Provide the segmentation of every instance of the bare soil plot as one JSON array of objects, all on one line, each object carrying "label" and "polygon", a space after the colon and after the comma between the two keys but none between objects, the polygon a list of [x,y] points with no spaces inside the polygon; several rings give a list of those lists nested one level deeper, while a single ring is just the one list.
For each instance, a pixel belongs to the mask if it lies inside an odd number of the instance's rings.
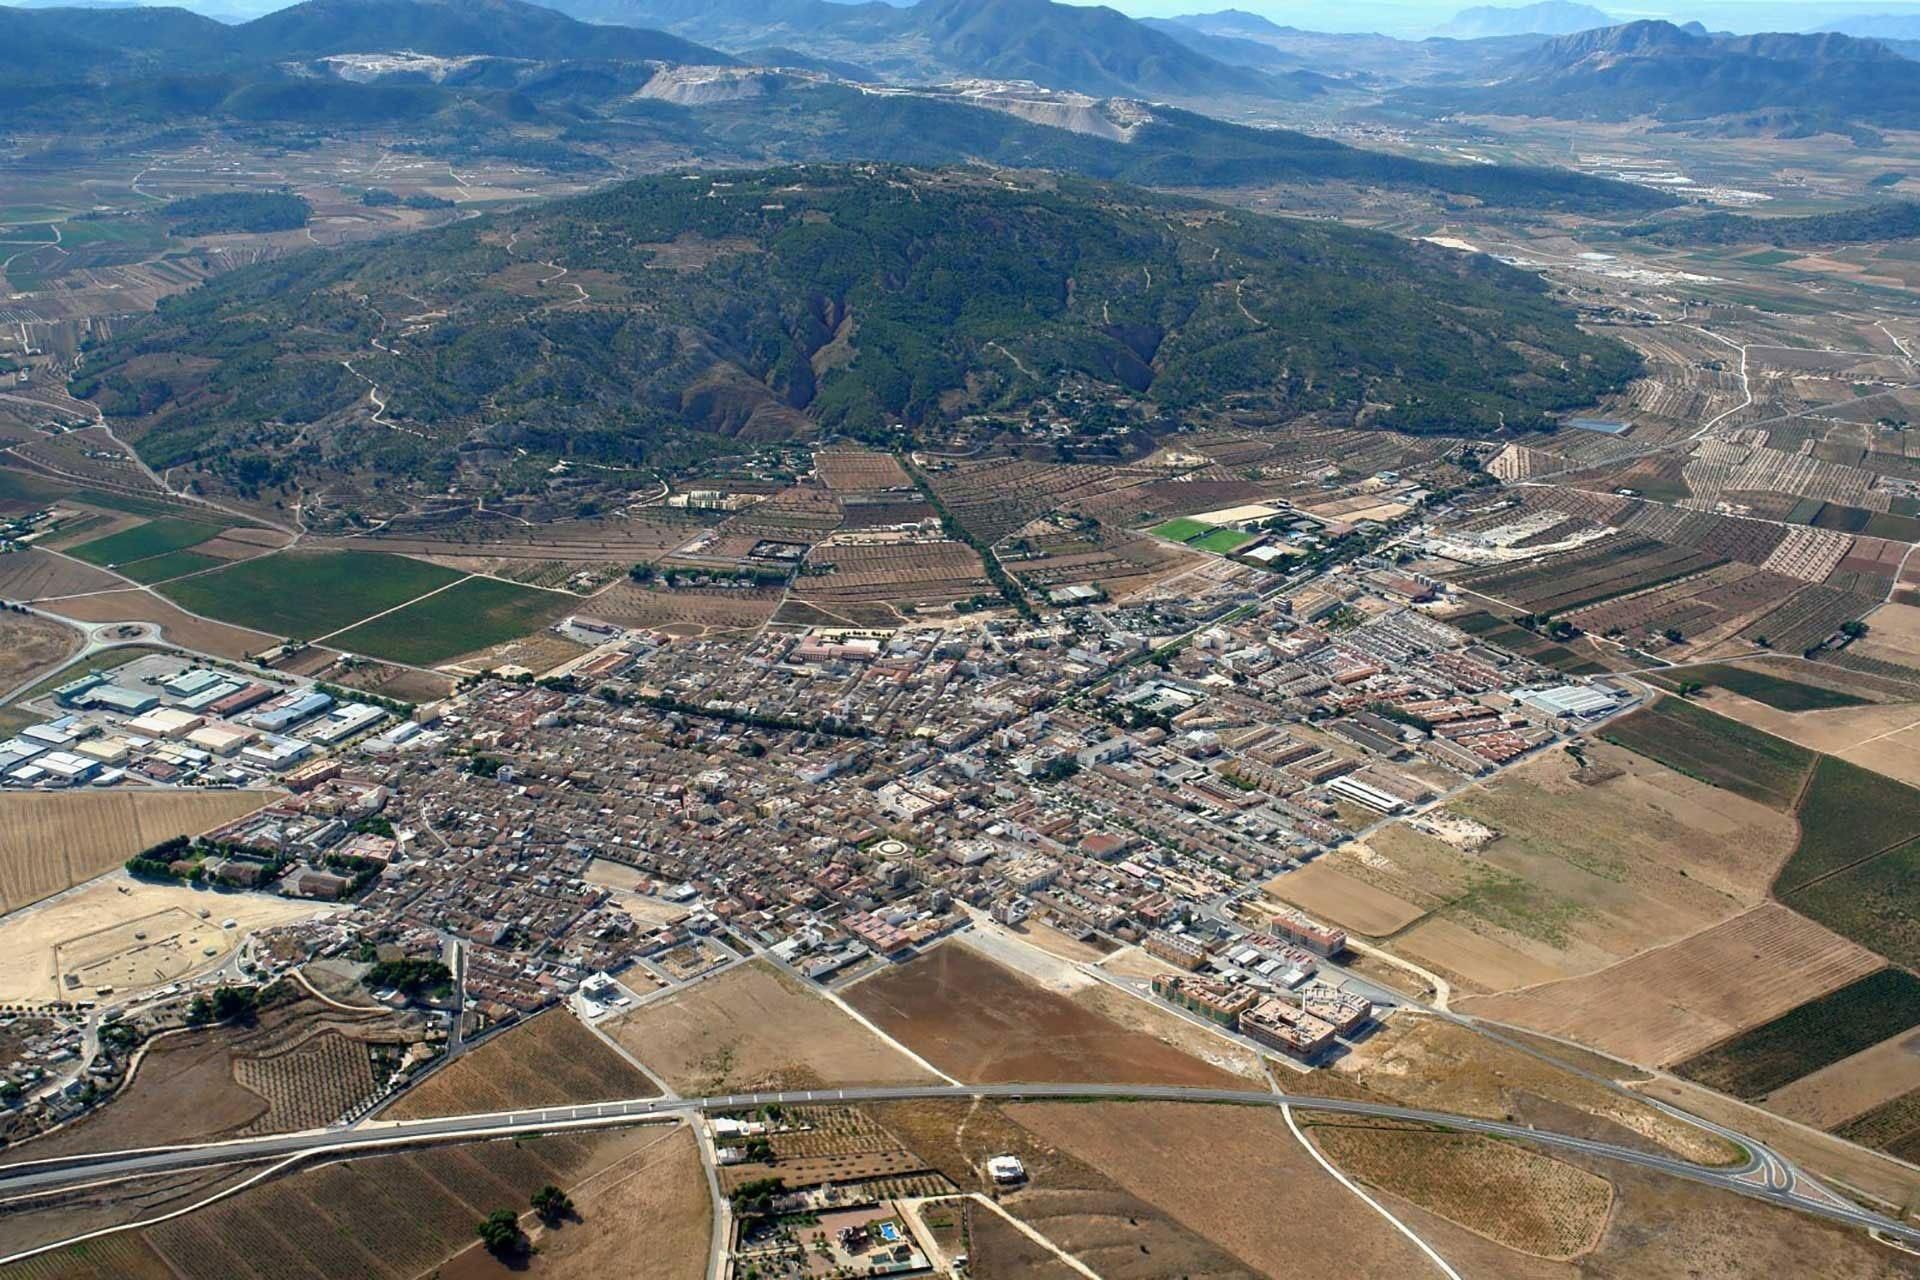
[{"label": "bare soil plot", "polygon": [[1908,702],[1797,712],[1783,711],[1716,687],[1696,699],[1723,716],[1813,750],[1841,758],[1914,785],[1920,785],[1920,742],[1910,731],[1920,727],[1920,705]]},{"label": "bare soil plot", "polygon": [[1344,1173],[1373,1187],[1393,1192],[1462,1226],[1517,1251],[1552,1259],[1569,1259],[1592,1250],[1606,1226],[1614,1195],[1608,1180],[1521,1144],[1329,1113],[1302,1112],[1300,1118],[1310,1137]]},{"label": "bare soil plot", "polygon": [[1598,973],[1493,996],[1469,998],[1458,1003],[1461,1010],[1573,1039],[1630,1061],[1666,1066],[1882,967],[1882,961],[1867,950],[1778,905],[1769,903],[1672,945],[1649,951]]},{"label": "bare soil plot", "polygon": [[650,1080],[563,1007],[556,1007],[506,1030],[420,1082],[382,1114],[393,1119],[413,1119],[652,1096],[659,1092]]},{"label": "bare soil plot", "polygon": [[8,613],[0,616],[0,693],[18,686],[55,667],[79,650],[81,638],[75,631],[50,620],[30,615]]},{"label": "bare soil plot", "polygon": [[30,603],[64,596],[125,587],[125,580],[104,570],[36,548],[0,555],[0,597]]},{"label": "bare soil plot", "polygon": [[1427,918],[1394,939],[1390,949],[1451,980],[1457,991],[1463,987],[1475,991],[1501,991],[1562,978],[1569,969],[1451,919]]},{"label": "bare soil plot", "polygon": [[843,993],[847,1001],[886,1032],[947,1073],[968,1082],[1033,1082],[1070,1080],[1232,1086],[1241,1081],[1150,1036],[1131,1031],[1065,997],[1027,980],[962,943],[950,942],[851,987]]},{"label": "bare soil plot", "polygon": [[1269,882],[1266,890],[1315,916],[1362,935],[1380,938],[1397,932],[1425,916],[1424,909],[1344,873],[1329,863],[1317,862]]},{"label": "bare soil plot", "polygon": [[277,637],[195,616],[146,590],[125,590],[61,600],[48,611],[80,622],[145,622],[158,625],[167,640],[183,648],[241,660],[277,645]]},{"label": "bare soil plot", "polygon": [[695,1095],[758,1086],[805,1087],[809,1084],[934,1083],[934,1078],[824,998],[766,964],[745,964],[601,1024],[602,1028],[678,1091]]},{"label": "bare soil plot", "polygon": [[1833,1129],[1920,1086],[1920,1030],[1908,1030],[1805,1076],[1769,1094],[1765,1104],[1769,1110],[1820,1129]]},{"label": "bare soil plot", "polygon": [[[1401,1012],[1339,1061],[1331,1075],[1365,1091],[1363,1095],[1406,1105],[1495,1119],[1517,1115],[1560,1130],[1709,1164],[1738,1160],[1730,1145],[1695,1126],[1639,1103],[1575,1071],[1592,1067],[1576,1050],[1550,1044],[1516,1048],[1460,1024]],[[1316,1082],[1314,1092],[1333,1093]],[[1611,1068],[1600,1073],[1605,1078],[1619,1073]]]},{"label": "bare soil plot", "polygon": [[[1118,1181],[1125,1164],[1171,1178],[1195,1177],[1207,1164],[1190,1156],[1202,1148],[1168,1136],[1165,1146],[1130,1145],[1123,1159],[1113,1162],[1065,1148],[1037,1118],[1032,1129],[1014,1117],[1014,1110],[980,1102],[932,1101],[885,1104],[871,1108],[879,1121],[959,1187],[989,1193],[984,1162],[995,1154],[1015,1154],[1030,1174],[1026,1187],[997,1195],[1002,1207],[1107,1280],[1160,1280],[1179,1275],[1195,1280],[1240,1280],[1257,1274],[1253,1268]],[[1136,1115],[1130,1104],[1091,1104],[1085,1107],[1061,1105],[1062,1124],[1086,1123],[1102,1131],[1116,1130],[1113,1141],[1124,1144],[1124,1128]],[[1192,1108],[1193,1112],[1216,1110],[1225,1115],[1245,1114],[1237,1108]],[[1120,1112],[1110,1119],[1099,1118],[1106,1111]]]},{"label": "bare soil plot", "polygon": [[1042,1244],[1021,1231],[998,1212],[969,1201],[963,1210],[967,1217],[966,1248],[969,1274],[977,1280],[1080,1280],[1082,1274],[1060,1259]]},{"label": "bare soil plot", "polygon": [[[1046,1103],[1008,1107],[1009,1118],[1064,1154],[1104,1172],[1130,1194],[1156,1207],[1189,1231],[1216,1244],[1259,1275],[1307,1274],[1382,1275],[1419,1267],[1423,1260],[1413,1246],[1375,1215],[1366,1212],[1294,1139],[1277,1111],[1167,1103],[1068,1104]],[[1097,1221],[1052,1202],[1043,1179],[1033,1189],[1009,1198],[1008,1206],[1105,1277],[1155,1264],[1153,1259],[1122,1258],[1123,1241],[1101,1242]],[[1155,1276],[1205,1274],[1159,1256]],[[1337,1220],[1340,1230],[1322,1229]]]},{"label": "bare soil plot", "polygon": [[9,912],[108,872],[145,848],[175,836],[199,834],[259,808],[283,794],[277,791],[217,790],[130,790],[62,793],[0,792],[0,907]]},{"label": "bare soil plot", "polygon": [[1077,989],[1068,995],[1073,1002],[1121,1026],[1152,1037],[1219,1070],[1248,1081],[1266,1082],[1264,1060],[1258,1053],[1207,1028],[1195,1024],[1160,1005],[1100,982]]},{"label": "bare soil plot", "polygon": [[526,1260],[508,1264],[491,1257],[476,1241],[435,1273],[443,1280],[530,1275],[559,1280],[605,1280],[628,1276],[665,1280],[698,1280],[705,1275],[711,1232],[711,1203],[692,1129],[679,1126],[666,1132],[647,1130],[651,1144],[595,1172],[568,1189],[576,1215],[552,1227],[540,1223],[532,1214],[523,1214],[522,1223],[537,1250]]},{"label": "bare soil plot", "polygon": [[655,629],[678,635],[695,636],[728,632],[753,631],[764,625],[779,607],[783,594],[776,590],[670,589],[662,585],[646,586],[622,580],[582,604],[577,612],[631,629]]}]

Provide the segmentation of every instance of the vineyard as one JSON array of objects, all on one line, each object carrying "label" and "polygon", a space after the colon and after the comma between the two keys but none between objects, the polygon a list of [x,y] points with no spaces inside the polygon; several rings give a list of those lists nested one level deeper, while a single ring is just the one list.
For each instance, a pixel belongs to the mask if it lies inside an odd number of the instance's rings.
[{"label": "vineyard", "polygon": [[143,1235],[167,1262],[197,1280],[413,1280],[472,1242],[475,1223],[496,1207],[524,1208],[532,1192],[545,1184],[569,1186],[606,1160],[608,1149],[649,1135],[624,1134],[612,1139],[553,1135],[440,1148],[337,1162],[256,1187],[195,1213],[150,1229]]},{"label": "vineyard", "polygon": [[1920,1157],[1920,1088],[1916,1088],[1854,1118],[1835,1130],[1837,1136],[1860,1145],[1884,1151],[1898,1158],[1913,1162]]},{"label": "vineyard", "polygon": [[1818,998],[1678,1064],[1674,1070],[1682,1076],[1738,1097],[1754,1098],[1920,1024],[1920,979],[1900,969],[1883,969]]},{"label": "vineyard", "polygon": [[658,1091],[647,1078],[564,1008],[555,1008],[507,1030],[421,1082],[384,1113],[393,1120],[469,1114],[517,1108],[654,1096]]},{"label": "vineyard", "polygon": [[357,1105],[368,1101],[382,1082],[376,1080],[370,1046],[332,1030],[318,1030],[284,1049],[267,1054],[236,1057],[232,1067],[237,1083],[269,1100],[268,1111],[242,1130],[242,1134],[285,1132],[319,1127],[336,1121]]},{"label": "vineyard", "polygon": [[1503,566],[1456,575],[1456,581],[1464,587],[1512,604],[1526,612],[1550,614],[1574,610],[1709,569],[1721,562],[1716,557],[1642,538],[1614,538],[1587,548],[1541,558],[1518,566]]}]

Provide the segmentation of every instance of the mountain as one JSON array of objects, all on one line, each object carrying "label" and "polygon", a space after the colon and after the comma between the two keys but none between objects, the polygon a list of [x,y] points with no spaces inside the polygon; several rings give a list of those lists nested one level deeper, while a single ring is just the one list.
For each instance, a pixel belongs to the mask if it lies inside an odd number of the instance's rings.
[{"label": "mountain", "polygon": [[1669,208],[1673,198],[1652,190],[1558,169],[1432,162],[1352,146],[1290,130],[1240,126],[1201,114],[1128,100],[1074,100],[1047,93],[862,92],[857,87],[741,73],[751,84],[730,95],[705,76],[695,93],[673,95],[671,82],[649,86],[643,95],[698,103],[695,109],[666,115],[657,101],[615,109],[623,120],[642,110],[650,127],[676,120],[704,132],[710,150],[729,152],[745,163],[882,159],[928,167],[972,161],[1017,168],[1050,169],[1141,185],[1187,189],[1340,183],[1386,188],[1460,205],[1610,215]]},{"label": "mountain", "polygon": [[1101,96],[1142,96],[1189,102],[1225,99],[1297,99],[1317,93],[1321,86],[1268,76],[1254,67],[1226,63],[1110,8],[1056,3],[1051,0],[925,0],[906,8],[877,3],[839,4],[821,0],[554,0],[559,9],[587,21],[655,27],[733,51],[772,44],[792,48],[814,58],[851,62],[903,81],[984,78],[1032,81],[1049,87]]},{"label": "mountain", "polygon": [[1561,35],[1615,25],[1615,20],[1600,10],[1574,0],[1541,0],[1537,3],[1516,7],[1482,6],[1461,10],[1437,34],[1466,39],[1520,35]]},{"label": "mountain", "polygon": [[486,55],[540,60],[595,59],[732,63],[730,56],[659,31],[597,28],[522,0],[309,0],[233,27],[179,8],[0,8],[0,74],[19,80],[64,80],[82,77],[127,78],[155,74],[201,75],[334,54],[404,52],[444,58]]},{"label": "mountain", "polygon": [[[805,438],[826,429],[881,439],[896,430],[940,432],[958,416],[984,412],[1021,416],[1065,386],[1081,398],[1132,402],[1140,423],[1241,411],[1285,418],[1307,415],[1407,431],[1528,429],[1625,383],[1639,359],[1618,341],[1584,332],[1538,278],[1486,258],[1326,222],[1293,222],[1075,178],[1022,181],[1003,173],[857,165],[654,178],[374,244],[294,255],[222,275],[90,348],[73,382],[153,464],[286,468],[317,483],[355,471],[441,483],[457,469],[535,476],[556,455],[617,465],[685,457],[742,439]],[[385,419],[404,430],[367,429],[367,381],[381,388]],[[587,299],[544,287],[550,269],[565,268]],[[397,331],[389,316],[435,317]]]},{"label": "mountain", "polygon": [[1538,36],[1510,36],[1469,40],[1446,37],[1407,40],[1381,34],[1320,32],[1279,25],[1257,15],[1235,10],[1142,21],[1217,60],[1269,71],[1308,71],[1334,79],[1373,81],[1388,84],[1476,81],[1487,78],[1504,58],[1539,43]]},{"label": "mountain", "polygon": [[1757,217],[1718,211],[1697,216],[1646,223],[1624,229],[1621,235],[1661,244],[1681,246],[1744,244],[1767,244],[1783,248],[1800,248],[1855,243],[1873,243],[1920,238],[1920,202],[1900,201],[1829,213],[1786,217]]},{"label": "mountain", "polygon": [[1492,82],[1478,86],[1417,88],[1392,97],[1391,106],[1424,114],[1475,113],[1618,121],[1642,116],[1744,131],[1771,130],[1788,133],[1854,129],[1860,126],[1920,127],[1920,78],[1911,62],[1879,43],[1838,34],[1707,35],[1660,21],[1642,21],[1555,38],[1504,60]]},{"label": "mountain", "polygon": [[232,29],[236,51],[266,58],[312,57],[330,54],[402,50],[442,57],[485,55],[549,60],[564,59],[658,60],[682,63],[733,60],[678,37],[657,31],[595,28],[549,8],[515,0],[305,0]]}]

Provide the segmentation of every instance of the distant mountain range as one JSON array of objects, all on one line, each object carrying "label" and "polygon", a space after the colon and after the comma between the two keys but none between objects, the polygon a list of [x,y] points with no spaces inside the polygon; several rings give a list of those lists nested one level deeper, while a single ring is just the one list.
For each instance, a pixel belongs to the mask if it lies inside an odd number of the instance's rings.
[{"label": "distant mountain range", "polygon": [[516,0],[309,0],[231,27],[181,8],[0,8],[0,76],[25,81],[105,77],[124,78],[161,73],[198,75],[290,59],[400,50],[442,58],[485,56],[546,60],[585,59],[730,64],[731,56],[664,32],[589,26],[554,10]]},{"label": "distant mountain range", "polygon": [[1517,7],[1483,6],[1465,9],[1438,30],[1437,34],[1463,39],[1524,35],[1562,35],[1614,25],[1615,19],[1598,9],[1574,0],[1540,0],[1540,2]]},{"label": "distant mountain range", "polygon": [[582,20],[657,28],[733,51],[774,43],[813,57],[857,64],[896,78],[923,82],[964,77],[1030,81],[1050,87],[1103,96],[1137,96],[1192,103],[1210,100],[1293,100],[1318,94],[1323,86],[1311,77],[1273,74],[1250,64],[1226,62],[1109,8],[1054,3],[1050,0],[924,0],[907,8],[878,3],[842,4],[819,0],[554,0],[556,7]]},{"label": "distant mountain range", "polygon": [[1714,35],[1660,21],[1641,21],[1558,37],[1510,56],[1487,85],[1412,88],[1394,96],[1393,105],[1427,114],[1470,113],[1616,121],[1639,117],[1744,131],[1808,132],[1873,127],[1920,127],[1920,67],[1879,42],[1835,34]]}]

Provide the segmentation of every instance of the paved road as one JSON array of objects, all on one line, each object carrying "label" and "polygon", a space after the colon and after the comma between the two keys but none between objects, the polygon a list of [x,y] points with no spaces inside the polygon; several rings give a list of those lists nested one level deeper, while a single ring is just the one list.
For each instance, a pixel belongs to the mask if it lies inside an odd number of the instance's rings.
[{"label": "paved road", "polygon": [[566,1127],[592,1128],[682,1116],[691,1111],[725,1111],[769,1104],[796,1105],[963,1098],[1009,1099],[1102,1098],[1280,1106],[1442,1125],[1453,1130],[1519,1140],[1645,1168],[1865,1228],[1920,1246],[1920,1230],[1781,1182],[1771,1162],[1747,1147],[1745,1162],[1713,1168],[1636,1149],[1510,1123],[1360,1101],[1248,1090],[1059,1083],[1051,1084],[875,1087],[748,1093],[690,1099],[655,1098],[339,1128],[207,1144],[61,1157],[0,1167],[0,1197],[106,1180],[223,1164],[464,1137],[485,1137]]}]

